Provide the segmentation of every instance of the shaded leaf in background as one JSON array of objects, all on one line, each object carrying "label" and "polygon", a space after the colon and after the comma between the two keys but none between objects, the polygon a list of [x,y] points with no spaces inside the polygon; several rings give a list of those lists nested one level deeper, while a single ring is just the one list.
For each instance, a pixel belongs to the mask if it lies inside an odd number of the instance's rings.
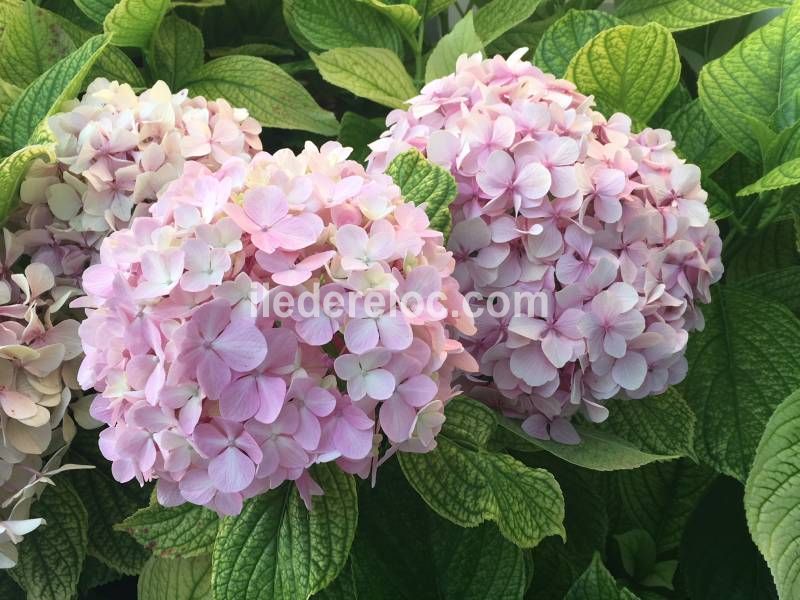
[{"label": "shaded leaf in background", "polygon": [[422,18],[413,5],[381,0],[357,0],[366,4],[374,9],[384,15],[396,25],[407,39],[413,39],[416,33],[417,28]]},{"label": "shaded leaf in background", "polygon": [[487,45],[515,26],[529,18],[536,9],[541,0],[492,0],[479,9],[475,15],[474,25],[480,39]]},{"label": "shaded leaf in background", "polygon": [[640,125],[646,123],[668,96],[678,82],[681,68],[677,47],[670,33],[660,25],[651,24],[641,27],[624,25],[602,31],[584,46],[574,57],[567,70],[566,77],[575,83],[582,93],[595,95],[599,109],[609,116],[615,112],[624,112]]},{"label": "shaded leaf in background", "polygon": [[660,107],[654,114],[649,121],[649,126],[657,128],[664,128],[667,119],[679,111],[686,105],[692,102],[692,96],[685,84],[680,80],[678,85],[672,90]]},{"label": "shaded leaf in background", "polygon": [[397,55],[389,50],[381,48],[338,48],[319,54],[310,55],[324,80],[334,85],[345,89],[356,95],[392,108],[403,108],[406,101],[417,95],[417,90],[412,80]]},{"label": "shaded leaf in background", "polygon": [[706,177],[716,171],[731,158],[735,151],[733,145],[717,131],[703,109],[700,101],[695,99],[667,118],[663,128],[670,130],[677,145],[677,152],[690,163],[698,165]]},{"label": "shaded leaf in background", "polygon": [[223,97],[233,105],[247,108],[252,116],[264,126],[285,129],[295,129],[333,136],[338,130],[338,123],[332,113],[322,109],[300,83],[295,80],[275,64],[260,58],[247,56],[227,56],[210,61],[194,71],[185,83],[193,94],[203,95],[209,98]]},{"label": "shaded leaf in background", "polygon": [[795,228],[792,219],[782,219],[748,237],[744,248],[727,262],[725,266],[726,281],[731,282],[742,282],[754,276],[796,265],[800,265],[800,255],[794,243],[795,235]]},{"label": "shaded leaf in background", "polygon": [[736,283],[734,287],[757,294],[784,305],[796,315],[800,315],[800,295],[798,291],[800,287],[800,265],[794,265],[763,273],[756,274]]},{"label": "shaded leaf in background", "polygon": [[800,391],[796,391],[787,397],[778,407],[768,422],[756,453],[756,457],[746,485],[744,501],[747,519],[754,541],[765,557],[774,578],[781,598],[795,598],[800,596],[800,505],[800,473],[797,468],[800,463]]},{"label": "shaded leaf in background", "polygon": [[710,488],[693,513],[684,533],[680,550],[680,563],[689,596],[706,600],[777,600],[777,595],[767,566],[748,533],[743,504],[743,490],[740,482],[721,476]]},{"label": "shaded leaf in background", "polygon": [[700,460],[711,467],[744,481],[749,471],[756,448],[768,419],[778,404],[800,385],[800,321],[785,307],[753,294],[729,287],[716,287],[711,304],[703,308],[705,329],[690,336],[686,357],[690,366],[688,376],[679,388],[697,416],[695,450]]},{"label": "shaded leaf in background", "polygon": [[636,600],[636,596],[626,588],[619,586],[616,581],[603,564],[599,554],[595,554],[589,566],[570,589],[563,600],[596,600],[601,598],[605,600]]},{"label": "shaded leaf in background", "polygon": [[175,16],[168,16],[162,22],[155,39],[155,49],[152,68],[157,78],[165,81],[173,91],[179,90],[192,72],[201,67],[204,61],[204,47],[202,34],[199,29],[187,21]]},{"label": "shaded leaf in background", "polygon": [[630,0],[623,0],[616,10],[618,16],[634,24],[645,24],[651,22],[656,22],[672,30],[689,29],[720,21],[750,14],[771,8],[789,6],[793,0]]},{"label": "shaded leaf in background", "polygon": [[206,600],[212,596],[211,583],[211,559],[206,554],[192,558],[174,558],[170,559],[153,556],[146,563],[138,580],[138,600]]},{"label": "shaded leaf in background", "polygon": [[117,525],[116,529],[127,532],[141,544],[158,556],[166,558],[182,557],[186,558],[211,553],[217,534],[220,518],[211,510],[189,503],[173,507],[164,507],[158,504],[153,504],[136,512]]},{"label": "shaded leaf in background", "polygon": [[383,119],[370,119],[351,112],[345,112],[342,116],[338,140],[343,146],[354,148],[350,158],[359,162],[363,162],[370,153],[370,149],[366,146],[379,138],[384,129],[384,123]]},{"label": "shaded leaf in background", "polygon": [[426,83],[454,72],[458,57],[463,54],[472,54],[483,50],[483,43],[475,30],[472,13],[469,13],[455,25],[452,30],[441,38],[431,53],[426,64],[425,77]]},{"label": "shaded leaf in background", "polygon": [[106,16],[103,21],[104,31],[112,35],[112,44],[119,46],[149,49],[152,41],[158,30],[162,20],[170,7],[170,0],[120,0]]},{"label": "shaded leaf in background", "polygon": [[510,30],[498,38],[493,42],[487,46],[486,55],[491,56],[498,54],[508,55],[516,50],[523,47],[530,49],[525,58],[530,61],[541,39],[546,31],[555,21],[555,16],[541,20],[533,20],[525,21]]},{"label": "shaded leaf in background", "polygon": [[305,507],[293,482],[287,482],[278,488],[249,500],[240,515],[223,519],[213,550],[212,588],[215,600],[253,600],[265,598],[304,600],[333,581],[345,565],[355,532],[358,513],[356,490],[352,476],[345,474],[335,464],[325,463],[313,470],[312,475],[324,491],[324,495],[314,497],[311,512]]},{"label": "shaded leaf in background", "polygon": [[430,506],[443,517],[462,527],[474,527],[488,520],[495,521],[505,537],[520,547],[533,547],[550,534],[564,536],[564,506],[561,491],[551,474],[541,469],[530,468],[507,454],[487,451],[486,446],[496,426],[496,417],[491,410],[478,402],[462,396],[450,401],[446,410],[447,420],[438,439],[437,449],[426,454],[401,453],[398,459],[409,482]]},{"label": "shaded leaf in background", "polygon": [[77,6],[85,15],[98,24],[102,24],[107,15],[117,3],[118,0],[73,0]]},{"label": "shaded leaf in background", "polygon": [[122,574],[90,555],[87,555],[80,575],[79,584],[79,593],[80,597],[90,590],[104,585],[122,578]]}]

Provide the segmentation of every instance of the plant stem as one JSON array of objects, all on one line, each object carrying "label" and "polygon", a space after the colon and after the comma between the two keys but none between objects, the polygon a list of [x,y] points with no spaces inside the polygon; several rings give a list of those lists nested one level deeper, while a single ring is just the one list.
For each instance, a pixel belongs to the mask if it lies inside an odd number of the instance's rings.
[{"label": "plant stem", "polygon": [[421,6],[421,12],[422,18],[419,25],[418,33],[415,48],[414,46],[415,68],[415,81],[419,86],[424,80],[424,71],[423,54],[424,42],[425,22],[426,22],[429,0],[424,0]]}]

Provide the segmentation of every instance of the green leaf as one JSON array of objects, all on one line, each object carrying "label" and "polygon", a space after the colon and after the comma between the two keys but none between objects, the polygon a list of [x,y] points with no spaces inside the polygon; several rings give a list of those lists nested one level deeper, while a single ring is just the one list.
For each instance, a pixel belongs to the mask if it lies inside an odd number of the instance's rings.
[{"label": "green leaf", "polygon": [[624,25],[603,31],[586,44],[574,57],[568,66],[566,77],[574,82],[582,93],[595,95],[599,108],[608,115],[617,111],[626,113],[638,124],[646,123],[668,96],[678,82],[680,74],[680,59],[676,45],[669,31],[657,24],[650,24],[642,27]]},{"label": "green leaf", "polygon": [[769,417],[779,402],[800,385],[800,321],[786,308],[753,294],[733,288],[719,287],[715,290],[712,303],[703,309],[706,329],[691,336],[686,355],[690,368],[687,378],[679,388],[697,416],[695,449],[700,460],[718,470],[744,481],[748,474],[757,445]]},{"label": "green leaf", "polygon": [[395,4],[391,2],[386,2],[382,0],[357,0],[372,7],[376,10],[390,19],[408,39],[413,39],[421,20],[421,16],[414,7],[408,4]]},{"label": "green leaf", "polygon": [[564,600],[596,600],[601,598],[605,600],[636,600],[637,597],[626,588],[620,588],[613,577],[604,566],[599,553],[596,553],[591,563],[587,569],[569,590]]},{"label": "green leaf", "polygon": [[714,125],[735,147],[756,162],[762,160],[758,139],[752,129],[752,119],[759,120],[782,129],[795,121],[799,115],[793,107],[795,90],[800,86],[800,45],[795,37],[800,29],[800,5],[794,4],[783,14],[748,36],[722,57],[706,64],[699,76],[698,89],[703,108]]},{"label": "green leaf", "polygon": [[454,72],[457,59],[462,54],[472,54],[483,50],[483,43],[475,30],[472,13],[470,12],[456,24],[452,30],[441,38],[431,53],[426,64],[425,77],[426,83]]},{"label": "green leaf", "polygon": [[86,555],[87,545],[87,513],[78,495],[68,482],[61,480],[54,486],[47,486],[42,495],[32,506],[31,517],[43,517],[47,522],[25,537],[24,542],[19,547],[19,562],[10,574],[27,593],[30,600],[71,600],[76,593],[81,569]]},{"label": "green leaf", "polygon": [[736,288],[760,295],[778,303],[784,304],[788,308],[796,315],[800,314],[800,296],[797,292],[800,287],[800,266],[794,265],[771,271],[756,274],[734,284]]},{"label": "green leaf", "polygon": [[685,84],[680,80],[678,84],[672,91],[661,106],[651,118],[649,122],[650,126],[656,128],[664,128],[667,120],[682,109],[686,105],[692,102],[692,96]]},{"label": "green leaf", "polygon": [[771,8],[789,6],[792,0],[624,0],[616,10],[618,16],[634,24],[640,25],[652,22],[656,22],[674,31],[694,28],[724,20],[743,16]]},{"label": "green leaf", "polygon": [[165,558],[183,557],[188,558],[211,552],[218,531],[219,517],[212,511],[196,505],[187,503],[174,507],[165,507],[155,504],[139,510],[114,527],[133,536],[141,544],[152,551],[154,555]]},{"label": "green leaf", "polygon": [[371,152],[367,145],[376,140],[384,130],[384,121],[381,119],[369,119],[352,112],[345,112],[342,116],[340,129],[338,137],[339,142],[344,146],[354,148],[350,158],[359,162],[363,162]]},{"label": "green leaf", "polygon": [[515,26],[529,18],[534,13],[541,0],[493,0],[478,10],[475,16],[475,28],[481,40],[487,45]]},{"label": "green leaf", "polygon": [[395,157],[389,165],[386,171],[400,188],[405,199],[417,205],[425,203],[425,210],[434,229],[444,231],[449,227],[450,221],[449,207],[457,195],[457,187],[453,176],[445,169],[428,161],[417,149],[411,149]]},{"label": "green leaf", "polygon": [[17,199],[17,192],[31,162],[39,157],[50,161],[55,160],[55,144],[45,144],[43,145],[33,145],[22,148],[0,161],[0,221],[5,220]]},{"label": "green leaf", "polygon": [[740,190],[737,194],[739,196],[747,196],[753,194],[759,194],[768,191],[780,189],[800,184],[800,158],[796,158],[780,165],[752,184]]},{"label": "green leaf", "polygon": [[22,89],[0,79],[0,116],[12,105],[22,92]]},{"label": "green leaf", "polygon": [[282,57],[291,56],[295,53],[290,49],[266,43],[252,43],[234,47],[219,47],[208,50],[209,55],[214,58],[223,56],[240,55],[244,55],[262,57]]},{"label": "green leaf", "polygon": [[756,275],[770,272],[800,264],[800,257],[795,242],[795,227],[792,219],[788,218],[776,221],[769,226],[747,238],[747,242],[743,249],[726,263],[726,282],[741,282],[749,279]]},{"label": "green leaf", "polygon": [[119,572],[130,575],[139,574],[150,553],[140,546],[129,534],[112,529],[115,524],[146,504],[148,495],[135,481],[122,485],[113,478],[108,461],[100,454],[95,433],[81,430],[71,444],[69,452],[69,462],[86,465],[94,465],[93,469],[72,471],[68,475],[70,482],[81,498],[86,508],[89,518],[89,554]]},{"label": "green leaf", "polygon": [[354,537],[358,513],[356,488],[352,477],[343,473],[334,463],[319,464],[312,474],[324,491],[324,495],[314,497],[312,510],[308,511],[300,498],[296,488],[291,482],[248,501],[240,515],[222,520],[213,552],[212,586],[215,600],[288,599],[304,600],[333,581],[344,566]]},{"label": "green leaf", "polygon": [[229,56],[212,60],[194,71],[184,83],[193,94],[204,95],[208,98],[224,98],[234,105],[246,108],[263,126],[308,131],[325,135],[334,135],[338,130],[338,123],[332,113],[322,109],[300,83],[293,79],[275,64],[260,58],[247,56]]},{"label": "green leaf", "polygon": [[641,581],[654,570],[657,560],[657,548],[654,540],[648,532],[642,529],[635,529],[619,534],[612,536],[617,543],[623,567],[626,573],[636,581]]},{"label": "green leaf", "polygon": [[551,474],[543,470],[530,468],[507,454],[490,452],[485,447],[496,426],[495,414],[482,404],[464,397],[450,401],[446,412],[447,420],[438,440],[438,448],[427,454],[400,453],[399,460],[407,479],[428,504],[443,517],[462,527],[474,527],[488,520],[495,521],[504,537],[521,547],[533,547],[549,535],[563,535],[564,504],[561,491]]},{"label": "green leaf", "polygon": [[[4,600],[26,600],[26,594],[14,581],[6,572],[0,571],[0,597]],[[3,32],[0,28],[0,34]]]},{"label": "green leaf", "polygon": [[541,39],[548,28],[553,24],[556,19],[554,16],[546,19],[531,21],[525,21],[508,31],[493,42],[487,46],[486,54],[490,56],[498,53],[506,55],[512,53],[519,48],[525,47],[533,51],[537,49]]},{"label": "green leaf", "polygon": [[29,85],[9,109],[0,119],[0,136],[8,138],[11,148],[0,149],[0,154],[9,154],[8,150],[12,150],[25,145],[36,128],[45,118],[58,111],[65,100],[76,97],[82,86],[83,80],[108,43],[106,36],[95,36],[89,40],[76,51],[56,63]]},{"label": "green leaf", "polygon": [[153,64],[153,69],[157,78],[163,80],[174,90],[180,89],[183,83],[191,73],[202,66],[204,61],[204,47],[202,34],[199,29],[187,21],[175,16],[169,16],[162,22],[155,40],[155,48]]},{"label": "green leaf", "polygon": [[696,417],[679,392],[674,388],[669,388],[664,394],[634,400],[622,399],[609,401],[608,406],[610,414],[606,421],[598,425],[599,429],[615,434],[643,451],[664,456],[694,456],[693,443]]},{"label": "green leaf", "polygon": [[597,429],[579,425],[575,427],[581,438],[580,444],[570,445],[548,440],[541,440],[531,437],[521,429],[519,422],[508,418],[501,418],[500,422],[503,427],[514,434],[521,440],[536,448],[541,448],[569,463],[595,471],[611,471],[637,468],[655,461],[672,459],[672,455],[658,455],[643,451],[613,434]]},{"label": "green leaf", "polygon": [[104,31],[113,35],[111,40],[114,45],[125,47],[137,47],[149,50],[152,41],[159,29],[162,20],[170,7],[170,0],[120,0],[106,16],[103,22]]},{"label": "green leaf", "polygon": [[412,80],[397,55],[389,50],[381,48],[338,48],[319,54],[312,53],[311,57],[325,81],[348,90],[354,94],[392,108],[403,108],[406,101],[417,95],[417,90]]},{"label": "green leaf", "polygon": [[97,559],[87,554],[79,580],[79,597],[81,598],[91,589],[102,586],[108,583],[121,579],[123,575]]},{"label": "green leaf", "polygon": [[798,546],[800,539],[800,521],[798,517],[800,490],[800,475],[798,471],[800,448],[800,391],[795,391],[780,404],[769,420],[756,452],[756,457],[745,488],[745,505],[748,524],[754,540],[768,563],[781,598],[796,598],[800,593],[800,578]]},{"label": "green leaf", "polygon": [[721,167],[734,154],[735,149],[731,143],[718,132],[703,109],[699,100],[694,100],[667,118],[663,128],[670,130],[677,145],[678,153],[690,163],[698,165],[706,176],[710,175]]},{"label": "green leaf", "polygon": [[[448,8],[455,3],[455,0],[427,0],[427,10],[425,16],[424,14],[425,19],[429,18],[436,15],[441,12]],[[416,0],[416,4],[421,7],[421,0]]]},{"label": "green leaf", "polygon": [[145,565],[138,582],[138,600],[206,600],[211,597],[211,559],[207,554],[192,558],[175,558],[171,559],[161,558],[155,556],[151,557]]},{"label": "green leaf", "polygon": [[99,24],[103,24],[104,19],[117,3],[118,0],[74,0],[75,3],[82,12],[92,20]]},{"label": "green leaf", "polygon": [[725,477],[720,477],[708,491],[694,511],[683,535],[680,551],[680,564],[689,597],[707,600],[778,600],[775,587],[766,564],[748,533],[743,504],[743,491],[740,483]]},{"label": "green leaf", "polygon": [[76,49],[76,45],[63,29],[49,17],[49,13],[38,8],[31,2],[25,2],[12,13],[4,34],[0,40],[0,78],[16,86],[25,87],[60,59]]},{"label": "green leaf", "polygon": [[341,0],[333,3],[328,0],[285,0],[283,10],[290,30],[298,32],[297,41],[308,49],[329,50],[336,48],[367,47],[385,48],[396,54],[403,54],[403,41],[399,31],[388,18],[365,3],[352,0]]},{"label": "green leaf", "polygon": [[609,13],[598,11],[583,11],[571,10],[547,29],[537,47],[534,57],[534,63],[544,70],[558,77],[562,77],[566,74],[569,63],[582,47],[600,32],[622,24],[621,20]]}]

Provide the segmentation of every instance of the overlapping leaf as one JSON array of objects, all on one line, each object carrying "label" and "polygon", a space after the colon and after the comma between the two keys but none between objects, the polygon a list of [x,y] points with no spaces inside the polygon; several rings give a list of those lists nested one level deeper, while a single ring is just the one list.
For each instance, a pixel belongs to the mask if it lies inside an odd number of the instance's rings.
[{"label": "overlapping leaf", "polygon": [[645,24],[651,22],[656,22],[672,30],[680,30],[689,29],[728,19],[739,17],[771,8],[789,6],[793,0],[624,0],[617,8],[617,15],[634,24]]},{"label": "overlapping leaf", "polygon": [[214,512],[196,505],[188,503],[182,505],[168,508],[155,504],[139,510],[114,527],[131,535],[141,544],[151,550],[155,555],[166,558],[182,557],[187,558],[210,553],[217,535],[219,518]]}]

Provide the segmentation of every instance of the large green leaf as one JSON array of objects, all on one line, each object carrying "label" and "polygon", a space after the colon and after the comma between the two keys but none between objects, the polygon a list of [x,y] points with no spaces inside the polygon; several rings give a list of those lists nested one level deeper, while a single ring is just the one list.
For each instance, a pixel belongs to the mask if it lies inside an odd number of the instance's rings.
[{"label": "large green leaf", "polygon": [[264,126],[286,129],[295,129],[333,136],[338,130],[338,123],[331,113],[322,109],[304,88],[277,65],[261,58],[249,56],[227,56],[210,61],[194,71],[185,83],[192,93],[203,95],[211,99],[222,97],[234,105],[244,107]]},{"label": "large green leaf", "polygon": [[293,599],[304,600],[333,581],[345,565],[355,532],[358,510],[355,485],[352,477],[343,473],[336,465],[322,464],[312,472],[325,494],[314,497],[312,510],[308,511],[300,498],[296,488],[291,482],[248,501],[240,515],[222,520],[213,551],[212,586],[215,600],[246,600],[268,598],[276,600]]},{"label": "large green leaf", "polygon": [[163,19],[170,6],[170,0],[120,0],[106,16],[103,22],[104,29],[106,33],[112,34],[112,43],[118,46],[149,49]]},{"label": "large green leaf", "polygon": [[27,2],[15,9],[6,25],[5,33],[0,40],[0,79],[19,87],[25,87],[60,59],[76,49],[75,43],[60,26],[49,17],[49,13],[38,8],[31,2]]},{"label": "large green leaf", "polygon": [[713,480],[715,473],[709,468],[697,465],[686,459],[655,463],[633,470],[615,472],[612,479],[614,503],[616,510],[616,531],[624,531],[634,529],[643,529],[649,532],[655,542],[659,552],[670,552],[679,546],[685,525],[698,501]]},{"label": "large green leaf", "polygon": [[284,14],[292,30],[300,33],[299,41],[310,43],[310,49],[328,50],[345,47],[378,47],[388,49],[397,54],[402,54],[403,42],[399,31],[388,18],[365,3],[352,0],[345,0],[334,2],[327,0],[284,0]]},{"label": "large green leaf", "polygon": [[413,39],[422,18],[414,6],[408,4],[388,2],[383,0],[357,0],[370,6],[377,11],[389,18],[401,31],[405,35],[407,39]]},{"label": "large green leaf", "polygon": [[785,307],[753,294],[734,288],[719,287],[715,291],[712,303],[703,309],[706,329],[691,336],[686,355],[690,366],[688,376],[680,388],[697,415],[695,449],[700,460],[718,470],[744,481],[749,471],[756,448],[768,419],[777,405],[800,385],[800,321]]},{"label": "large green leaf", "polygon": [[795,3],[781,16],[749,35],[724,56],[707,64],[700,73],[698,89],[702,105],[715,127],[739,150],[755,161],[762,160],[758,139],[753,129],[753,119],[782,129],[798,119],[795,93],[800,83],[800,5]]},{"label": "large green leaf", "polygon": [[745,505],[748,524],[755,542],[765,557],[773,575],[781,598],[800,598],[800,473],[797,468],[800,463],[800,391],[796,391],[787,397],[778,407],[768,422],[757,451],[754,463],[745,487]]},{"label": "large green leaf", "polygon": [[46,117],[58,111],[64,101],[78,95],[85,77],[108,43],[106,36],[95,36],[89,40],[76,51],[57,62],[28,86],[10,108],[0,119],[0,137],[8,138],[10,148],[4,148],[0,144],[0,154],[6,154],[25,145],[36,128]]},{"label": "large green leaf", "polygon": [[656,22],[672,30],[681,30],[694,28],[720,21],[750,14],[773,7],[784,7],[790,5],[793,0],[624,0],[616,10],[618,16],[634,24],[645,24],[651,22]]},{"label": "large green leaf", "polygon": [[312,59],[325,80],[334,85],[348,90],[354,94],[392,108],[402,108],[407,100],[417,95],[417,90],[412,80],[397,55],[391,51],[383,48],[338,48],[319,54],[311,54]]},{"label": "large green leaf", "polygon": [[69,461],[76,464],[93,465],[94,469],[78,470],[69,473],[69,479],[85,505],[89,518],[89,554],[119,572],[131,575],[139,574],[150,553],[140,545],[127,533],[113,530],[114,525],[147,503],[148,492],[140,487],[135,481],[122,485],[113,478],[108,461],[99,453],[96,436],[93,432],[81,431],[72,442],[69,453]]},{"label": "large green leaf", "polygon": [[450,222],[450,216],[449,207],[457,195],[457,187],[454,179],[450,172],[441,167],[430,162],[415,148],[399,155],[392,160],[386,171],[400,188],[405,199],[419,205],[425,203],[425,209],[433,228],[442,231],[446,230]]},{"label": "large green leaf", "polygon": [[646,123],[664,101],[678,82],[680,74],[680,59],[676,45],[669,31],[657,24],[650,24],[642,27],[624,25],[603,31],[586,44],[574,57],[568,66],[566,77],[574,82],[582,93],[595,95],[600,109],[608,114],[619,111],[627,114],[639,125]]},{"label": "large green leaf", "polygon": [[152,556],[145,565],[138,582],[138,600],[206,600],[212,596],[211,583],[211,561],[209,556],[203,555],[193,558],[179,558],[169,559]]},{"label": "large green leaf", "polygon": [[0,221],[5,220],[17,198],[17,192],[31,162],[38,158],[54,160],[55,156],[55,148],[54,144],[26,146],[0,161]]},{"label": "large green leaf", "polygon": [[[743,492],[741,484],[726,477],[720,477],[711,487],[698,505],[687,524],[682,540],[680,551],[680,564],[689,597],[707,600],[777,600],[775,587],[764,559],[759,553],[748,532],[743,504]],[[790,600],[793,596],[785,596],[786,600]]]},{"label": "large green leaf", "polygon": [[726,281],[739,283],[758,275],[800,264],[800,255],[795,244],[795,227],[791,218],[777,220],[767,227],[746,238],[746,243],[741,251],[729,260],[725,266]]},{"label": "large green leaf", "polygon": [[596,11],[571,10],[547,29],[536,48],[534,63],[544,70],[558,77],[562,77],[566,74],[569,63],[582,47],[600,32],[622,24],[623,22],[613,15],[606,12]]},{"label": "large green leaf", "polygon": [[487,45],[515,26],[529,18],[536,9],[541,0],[493,0],[478,10],[475,16],[475,28],[481,40]]},{"label": "large green leaf", "polygon": [[431,53],[426,64],[425,77],[426,83],[454,72],[458,57],[462,54],[472,54],[483,50],[483,43],[475,30],[472,13],[468,13],[465,17],[458,22],[452,30],[441,38]]},{"label": "large green leaf", "polygon": [[487,451],[486,445],[496,426],[495,414],[482,404],[464,397],[451,400],[446,412],[447,420],[438,440],[438,446],[434,451],[424,454],[400,453],[400,463],[410,483],[430,506],[441,515],[456,524],[465,527],[474,527],[488,520],[495,521],[504,537],[521,547],[534,547],[544,538],[550,535],[563,535],[564,502],[560,489],[551,474],[541,469],[530,468],[507,454]]},{"label": "large green leaf", "polygon": [[693,443],[696,417],[679,392],[674,388],[670,388],[662,395],[635,400],[621,399],[608,402],[609,418],[598,426],[602,430],[612,433],[629,442],[643,451],[658,455],[669,456],[694,456]]},{"label": "large green leaf", "polygon": [[570,589],[563,600],[592,600],[596,599],[611,600],[634,600],[638,598],[626,588],[619,586],[616,581],[603,564],[599,553],[597,553],[586,570]]},{"label": "large green leaf", "polygon": [[10,107],[22,92],[22,89],[0,79],[0,115]]},{"label": "large green leaf", "polygon": [[768,191],[775,190],[800,184],[800,158],[796,158],[780,165],[752,184],[740,190],[737,195],[742,196],[747,196],[753,194],[759,194]]},{"label": "large green leaf", "polygon": [[79,581],[79,598],[83,599],[87,592],[92,589],[123,578],[123,574],[116,571],[97,559],[90,555],[87,555],[81,573]]},{"label": "large green leaf", "polygon": [[204,59],[204,47],[202,34],[199,29],[187,21],[175,16],[169,16],[162,22],[155,40],[155,46],[153,70],[158,78],[163,80],[174,90],[180,89],[191,73],[203,65]]},{"label": "large green leaf", "polygon": [[783,304],[797,315],[800,314],[800,295],[798,291],[800,287],[800,266],[794,265],[754,275],[736,283],[737,289],[743,289],[768,298],[773,301]]},{"label": "large green leaf", "polygon": [[114,527],[128,533],[144,546],[151,550],[155,555],[166,558],[182,557],[187,558],[211,552],[218,531],[219,517],[212,511],[196,505],[187,503],[174,507],[165,507],[155,504],[139,510]]},{"label": "large green leaf", "polygon": [[678,153],[692,163],[698,165],[706,176],[710,175],[722,166],[734,154],[735,149],[731,143],[718,132],[703,109],[699,100],[693,100],[669,117],[664,124],[664,128],[670,130],[677,145]]},{"label": "large green leaf", "polygon": [[93,21],[101,25],[107,15],[117,3],[118,0],[74,0],[75,3],[80,10]]},{"label": "large green leaf", "polygon": [[31,509],[31,517],[42,517],[47,521],[33,532],[25,536],[24,543],[20,544],[18,564],[10,573],[21,587],[26,591],[30,600],[71,600],[76,593],[81,569],[86,555],[88,539],[87,513],[78,495],[68,482],[61,480],[54,486],[48,486]]},{"label": "large green leaf", "polygon": [[546,31],[555,21],[555,16],[540,20],[532,20],[524,21],[501,36],[489,45],[487,45],[487,55],[501,54],[506,55],[513,53],[516,50],[523,47],[529,48],[532,52],[536,50],[541,39]]}]

